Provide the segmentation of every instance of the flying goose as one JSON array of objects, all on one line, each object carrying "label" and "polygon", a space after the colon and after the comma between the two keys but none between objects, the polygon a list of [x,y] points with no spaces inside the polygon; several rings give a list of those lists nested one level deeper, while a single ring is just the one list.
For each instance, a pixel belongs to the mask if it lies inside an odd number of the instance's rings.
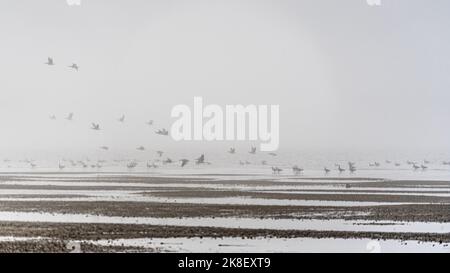
[{"label": "flying goose", "polygon": [[168,136],[168,132],[169,133],[166,129],[162,128],[164,129],[161,129],[154,132],[159,135]]},{"label": "flying goose", "polygon": [[73,65],[68,66],[68,67],[73,69],[77,71],[78,71],[79,68],[77,64],[75,63],[71,64]]},{"label": "flying goose", "polygon": [[93,130],[100,130],[100,125],[98,124],[92,123],[91,128]]},{"label": "flying goose", "polygon": [[53,58],[49,57],[48,58],[48,59],[46,63],[44,63],[50,66],[53,66],[54,64]]},{"label": "flying goose", "polygon": [[188,165],[189,160],[187,159],[183,159],[179,160],[181,161],[181,167],[184,167],[187,163]]}]

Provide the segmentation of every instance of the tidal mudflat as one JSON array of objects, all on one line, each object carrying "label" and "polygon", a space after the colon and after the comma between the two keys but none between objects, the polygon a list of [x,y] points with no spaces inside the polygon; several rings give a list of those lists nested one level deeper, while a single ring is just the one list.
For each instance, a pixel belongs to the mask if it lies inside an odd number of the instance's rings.
[{"label": "tidal mudflat", "polygon": [[393,180],[369,178],[340,178],[320,177],[292,179],[280,176],[259,177],[215,175],[193,176],[172,176],[152,174],[106,173],[84,174],[56,173],[8,173],[0,176],[0,243],[2,251],[15,252],[70,252],[74,251],[99,252],[288,252],[448,252],[450,239],[450,182],[419,180]]}]

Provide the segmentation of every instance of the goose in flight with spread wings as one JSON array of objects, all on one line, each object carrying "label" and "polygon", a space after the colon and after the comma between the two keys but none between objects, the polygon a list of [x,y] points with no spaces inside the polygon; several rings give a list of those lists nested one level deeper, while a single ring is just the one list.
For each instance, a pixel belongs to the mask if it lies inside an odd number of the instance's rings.
[{"label": "goose in flight with spread wings", "polygon": [[75,70],[78,71],[79,68],[77,64],[75,63],[71,63],[73,64],[67,67],[71,68]]},{"label": "goose in flight with spread wings", "polygon": [[159,135],[168,136],[169,133],[166,129],[162,128],[164,129],[157,130],[155,133]]},{"label": "goose in flight with spread wings", "polygon": [[91,129],[94,130],[100,130],[100,125],[95,123],[92,123],[91,125]]},{"label": "goose in flight with spread wings", "polygon": [[184,167],[187,163],[188,165],[189,160],[187,159],[183,159],[179,160],[181,161],[181,167]]},{"label": "goose in flight with spread wings", "polygon": [[53,58],[49,57],[48,56],[47,62],[44,64],[51,66],[55,65],[54,64]]}]

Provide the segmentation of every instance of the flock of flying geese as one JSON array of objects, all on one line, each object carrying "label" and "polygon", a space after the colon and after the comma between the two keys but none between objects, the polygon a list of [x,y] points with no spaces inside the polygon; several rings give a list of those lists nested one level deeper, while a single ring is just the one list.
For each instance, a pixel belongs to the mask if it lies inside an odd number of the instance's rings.
[{"label": "flock of flying geese", "polygon": [[[84,168],[101,168],[106,161],[102,160],[98,160],[95,164],[89,164],[84,161],[78,161],[68,160],[72,166],[80,166]],[[429,161],[424,160],[423,163],[419,163],[411,161],[406,161],[407,165],[411,165],[414,171],[420,169],[424,171],[428,168]],[[205,160],[205,155],[203,154],[194,160],[196,165],[207,164],[212,164]],[[303,173],[304,169],[296,165],[292,166],[293,175],[299,175]],[[155,131],[155,134],[163,136],[169,136],[169,130],[162,128]],[[348,162],[348,171],[353,174],[356,170],[355,162]],[[90,129],[96,131],[100,131],[101,127],[99,123],[92,122]],[[127,169],[134,169],[139,164],[135,161],[127,162]],[[279,174],[284,171],[282,168],[271,166],[273,174]],[[184,158],[178,161],[181,167],[186,166],[191,160]],[[174,163],[173,159],[168,158],[156,161],[161,161],[163,165]],[[49,56],[45,65],[54,66],[55,64],[54,59]],[[335,164],[336,170],[340,173],[347,171],[339,164]],[[156,168],[159,166],[154,162],[147,162],[147,168]],[[64,119],[68,121],[73,121],[74,113],[69,113]],[[72,63],[68,68],[78,71],[79,67],[76,63]],[[257,151],[256,147],[252,146],[248,154],[255,155]],[[378,162],[369,163],[369,167],[379,167],[382,165]],[[31,160],[25,160],[32,168],[36,167],[36,163]],[[126,115],[122,115],[117,121],[124,124]],[[228,150],[228,154],[236,154],[236,149],[233,147]],[[250,161],[239,161],[239,165],[250,165]],[[324,167],[323,170],[325,174],[331,173],[331,169]],[[100,149],[105,151],[109,150],[109,146],[101,146]],[[140,146],[136,148],[139,151],[145,151],[145,146]],[[164,153],[163,151],[156,151],[156,152],[161,159]],[[153,120],[150,120],[145,123],[149,126],[153,126]],[[66,166],[60,162],[59,165],[59,169],[63,170]],[[57,119],[55,115],[51,115],[49,119],[53,120]],[[450,166],[450,162],[445,161],[441,164]],[[260,163],[264,166],[268,165],[266,160]],[[267,153],[271,156],[277,156],[277,153]],[[393,163],[397,167],[401,166],[401,164],[397,162]],[[386,159],[386,164],[392,164],[392,162]],[[89,158],[85,161],[89,162]]]}]

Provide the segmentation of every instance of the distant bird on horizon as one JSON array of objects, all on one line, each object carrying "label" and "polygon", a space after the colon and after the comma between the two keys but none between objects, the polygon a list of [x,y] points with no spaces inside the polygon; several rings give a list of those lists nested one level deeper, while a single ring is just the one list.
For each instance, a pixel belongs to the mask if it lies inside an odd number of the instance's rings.
[{"label": "distant bird on horizon", "polygon": [[428,168],[428,167],[422,164],[420,167],[423,169],[421,170],[427,170]]},{"label": "distant bird on horizon", "polygon": [[149,164],[149,162],[147,162],[147,168],[157,168],[158,167],[155,163]]},{"label": "distant bird on horizon", "polygon": [[162,128],[164,129],[160,129],[156,131],[154,132],[159,135],[168,136],[169,133],[166,129]]},{"label": "distant bird on horizon", "polygon": [[107,146],[101,146],[100,149],[105,150],[109,150],[109,147]]},{"label": "distant bird on horizon", "polygon": [[267,165],[267,161],[263,160],[262,162],[261,160],[261,165],[266,166]]},{"label": "distant bird on horizon", "polygon": [[341,173],[345,171],[345,169],[344,169],[338,164],[335,165],[338,167],[338,171]]},{"label": "distant bird on horizon", "polygon": [[169,164],[174,162],[169,158],[168,158],[162,162],[164,163],[162,164]]},{"label": "distant bird on horizon", "polygon": [[66,118],[66,120],[70,121],[74,120],[73,119],[74,114],[71,112],[71,114],[70,112]]},{"label": "distant bird on horizon", "polygon": [[189,160],[187,159],[183,159],[179,160],[181,161],[181,167],[184,167],[187,163],[188,165]]},{"label": "distant bird on horizon", "polygon": [[95,123],[92,123],[91,125],[91,129],[94,130],[100,130],[100,125]]},{"label": "distant bird on horizon", "polygon": [[413,169],[415,170],[417,170],[421,167],[419,166],[415,163],[413,163]]},{"label": "distant bird on horizon", "polygon": [[331,170],[325,167],[324,166],[324,171],[327,175],[330,171]]},{"label": "distant bird on horizon", "polygon": [[68,67],[73,69],[77,71],[78,71],[79,68],[77,64],[75,63],[71,64],[73,65],[68,66]]},{"label": "distant bird on horizon", "polygon": [[235,154],[236,150],[233,146],[232,148],[229,149],[228,153],[233,154]]},{"label": "distant bird on horizon", "polygon": [[298,167],[297,165],[296,165],[292,167],[293,173],[296,175],[298,175],[302,173],[303,171],[303,169]]},{"label": "distant bird on horizon", "polygon": [[379,167],[380,165],[380,163],[378,162],[373,162],[375,163],[370,163],[369,166],[372,167]]},{"label": "distant bird on horizon", "polygon": [[256,147],[252,146],[250,151],[248,152],[251,154],[255,154],[256,152]]},{"label": "distant bird on horizon", "polygon": [[117,120],[122,123],[125,121],[125,115],[123,115]]},{"label": "distant bird on horizon", "polygon": [[138,164],[136,161],[132,161],[128,163],[127,166],[128,169],[134,169]]},{"label": "distant bird on horizon", "polygon": [[61,171],[62,170],[65,168],[65,165],[64,165],[60,163],[59,162],[58,167]]},{"label": "distant bird on horizon", "polygon": [[47,62],[44,64],[51,66],[55,65],[54,64],[53,58],[49,57],[48,56]]},{"label": "distant bird on horizon", "polygon": [[272,167],[272,170],[273,174],[281,174],[279,173],[283,171],[283,170],[277,167]]},{"label": "distant bird on horizon", "polygon": [[147,125],[152,126],[154,122],[153,120],[150,120],[146,122]]},{"label": "distant bird on horizon", "polygon": [[350,173],[354,173],[356,170],[355,163],[351,162],[348,162],[348,165]]}]

